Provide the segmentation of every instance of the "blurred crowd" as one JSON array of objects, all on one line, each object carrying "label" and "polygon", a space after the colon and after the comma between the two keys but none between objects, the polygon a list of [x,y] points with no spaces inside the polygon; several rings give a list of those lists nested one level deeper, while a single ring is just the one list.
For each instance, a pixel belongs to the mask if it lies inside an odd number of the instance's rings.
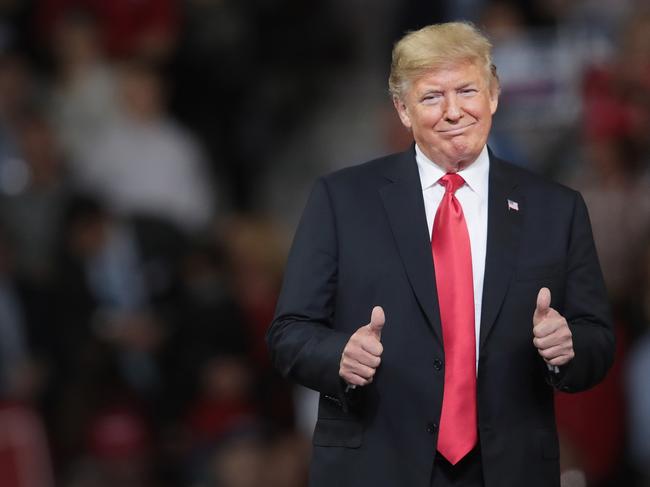
[{"label": "blurred crowd", "polygon": [[490,144],[498,154],[580,190],[587,203],[616,321],[618,359],[603,385],[578,395],[556,395],[566,487],[650,487],[650,2],[635,0],[519,0],[393,1],[329,0],[324,2],[225,0],[0,0],[0,483],[7,487],[305,487],[315,407],[314,393],[286,384],[270,366],[263,337],[273,312],[292,231],[315,175],[408,147],[409,139],[393,112],[386,86],[391,45],[405,31],[438,21],[464,19],[476,22],[493,39],[502,92]]}]

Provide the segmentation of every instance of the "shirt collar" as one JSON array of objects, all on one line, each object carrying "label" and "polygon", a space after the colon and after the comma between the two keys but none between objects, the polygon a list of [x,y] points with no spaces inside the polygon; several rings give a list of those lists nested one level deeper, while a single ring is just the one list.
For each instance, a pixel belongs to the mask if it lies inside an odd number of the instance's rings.
[{"label": "shirt collar", "polygon": [[[489,159],[487,144],[474,162],[457,173],[463,177],[468,187],[483,199],[487,199],[488,189]],[[440,178],[446,174],[446,171],[429,159],[416,144],[415,146],[416,158],[422,189],[425,190],[436,184]]]}]

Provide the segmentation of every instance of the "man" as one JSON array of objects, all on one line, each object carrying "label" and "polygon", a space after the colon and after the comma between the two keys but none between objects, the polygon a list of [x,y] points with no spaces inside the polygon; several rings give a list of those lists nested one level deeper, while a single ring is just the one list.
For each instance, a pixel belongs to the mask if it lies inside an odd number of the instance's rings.
[{"label": "man", "polygon": [[485,147],[500,92],[488,40],[469,23],[432,25],[408,34],[395,45],[389,83],[397,113],[416,141],[413,149],[332,174],[317,181],[296,233],[275,318],[267,335],[274,363],[286,377],[321,392],[310,479],[311,486],[418,486],[559,487],[559,455],[553,405],[553,387],[569,392],[586,389],[601,380],[612,362],[614,342],[605,291],[585,206],[578,193],[535,176],[498,159]]}]

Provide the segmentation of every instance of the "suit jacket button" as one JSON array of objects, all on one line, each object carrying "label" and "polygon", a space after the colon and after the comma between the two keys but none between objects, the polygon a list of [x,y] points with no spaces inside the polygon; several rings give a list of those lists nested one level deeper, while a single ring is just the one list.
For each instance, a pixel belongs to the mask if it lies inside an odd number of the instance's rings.
[{"label": "suit jacket button", "polygon": [[438,427],[439,426],[435,423],[429,422],[426,429],[427,433],[432,434],[433,434],[437,431]]},{"label": "suit jacket button", "polygon": [[436,371],[438,371],[442,370],[443,366],[442,360],[436,359],[433,361],[433,366]]}]

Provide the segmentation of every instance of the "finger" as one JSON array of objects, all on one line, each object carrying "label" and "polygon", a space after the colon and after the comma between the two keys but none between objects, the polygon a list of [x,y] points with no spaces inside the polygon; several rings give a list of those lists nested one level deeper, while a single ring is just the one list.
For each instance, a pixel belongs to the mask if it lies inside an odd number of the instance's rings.
[{"label": "finger", "polygon": [[550,307],[551,301],[551,294],[549,288],[543,287],[538,291],[537,302],[537,310],[543,313],[547,311]]},{"label": "finger", "polygon": [[546,361],[551,365],[556,366],[560,366],[565,365],[572,360],[575,356],[575,352],[572,348],[571,351],[559,357],[554,358]]},{"label": "finger", "polygon": [[361,348],[366,352],[376,357],[380,357],[383,352],[383,346],[379,340],[374,336],[369,336],[364,339],[360,341]]},{"label": "finger", "polygon": [[385,316],[383,308],[380,306],[375,306],[372,311],[370,323],[368,325],[369,330],[376,336],[379,341],[381,338],[381,334],[383,327],[385,323]]},{"label": "finger", "polygon": [[[572,333],[565,318],[558,313],[556,317],[547,318],[533,328],[534,342],[538,348],[547,348],[550,346],[559,344],[572,338]],[[552,308],[551,309],[552,312],[556,313]],[[538,342],[540,342],[538,347]]]},{"label": "finger", "polygon": [[539,350],[545,350],[550,348],[561,344],[562,340],[555,336],[551,334],[543,337],[534,337],[533,342],[534,346]]},{"label": "finger", "polygon": [[376,369],[371,367],[366,366],[357,362],[347,367],[347,371],[364,379],[369,380],[373,378],[376,372]]},{"label": "finger", "polygon": [[533,320],[534,326],[538,324],[546,315],[550,308],[551,298],[551,294],[549,288],[544,287],[539,290],[536,301],[536,308],[534,314]]},{"label": "finger", "polygon": [[367,366],[377,368],[381,362],[381,358],[378,356],[368,352],[361,348],[354,348],[345,353],[345,358],[347,358],[360,363]]},{"label": "finger", "polygon": [[569,344],[562,344],[558,345],[544,349],[539,349],[538,351],[541,356],[548,361],[550,361],[556,358],[564,356],[569,354],[572,350],[572,346]]},{"label": "finger", "polygon": [[533,335],[538,338],[542,338],[550,335],[554,333],[559,329],[562,328],[565,323],[564,318],[552,308],[550,307],[545,318],[534,324]]},{"label": "finger", "polygon": [[534,337],[533,342],[536,348],[547,348],[559,344],[565,337],[563,335],[556,333],[560,326],[556,323],[552,323],[544,322],[534,328],[533,333]]}]

